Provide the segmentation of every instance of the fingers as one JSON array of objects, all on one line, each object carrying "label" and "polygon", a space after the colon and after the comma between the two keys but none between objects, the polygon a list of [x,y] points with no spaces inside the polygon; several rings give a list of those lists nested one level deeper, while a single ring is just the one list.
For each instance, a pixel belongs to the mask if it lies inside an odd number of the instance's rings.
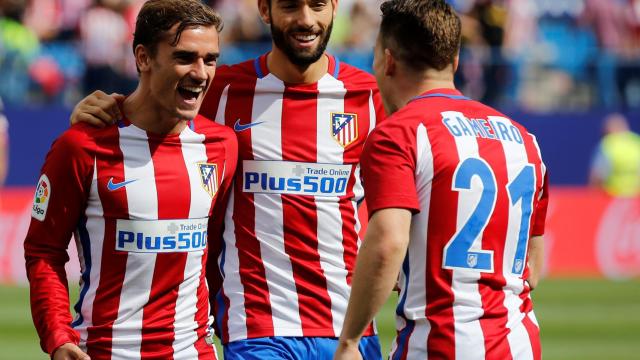
[{"label": "fingers", "polygon": [[124,100],[125,97],[121,94],[113,93],[109,95],[99,90],[97,90],[86,97],[76,105],[71,115],[70,121],[72,125],[81,122],[86,122],[94,126],[101,127],[112,124],[123,117],[118,105],[119,102]]},{"label": "fingers", "polygon": [[91,360],[89,355],[82,351],[77,345],[70,343],[66,343],[58,348],[53,354],[53,360]]}]

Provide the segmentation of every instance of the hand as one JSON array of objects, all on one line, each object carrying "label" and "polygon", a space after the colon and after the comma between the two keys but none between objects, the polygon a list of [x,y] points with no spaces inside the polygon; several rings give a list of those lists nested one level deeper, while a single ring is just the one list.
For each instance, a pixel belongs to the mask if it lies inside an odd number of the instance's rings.
[{"label": "hand", "polygon": [[124,100],[125,96],[117,93],[107,94],[99,90],[97,90],[80,101],[75,107],[71,115],[70,120],[71,125],[81,122],[85,122],[100,128],[111,125],[123,117],[118,106],[118,102]]},{"label": "hand", "polygon": [[350,343],[340,341],[334,356],[334,360],[361,360],[363,359],[358,347],[358,342]]},{"label": "hand", "polygon": [[90,360],[89,355],[83,352],[79,347],[74,344],[70,343],[66,343],[54,351],[52,359],[55,360]]}]

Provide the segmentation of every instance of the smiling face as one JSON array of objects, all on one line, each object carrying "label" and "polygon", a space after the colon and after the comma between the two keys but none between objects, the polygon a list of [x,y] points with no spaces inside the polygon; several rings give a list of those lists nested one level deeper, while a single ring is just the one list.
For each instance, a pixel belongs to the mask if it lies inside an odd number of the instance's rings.
[{"label": "smiling face", "polygon": [[282,51],[293,64],[300,66],[307,66],[317,62],[324,53],[331,33],[338,0],[260,0],[260,9],[263,19],[270,25],[274,44],[278,49]]},{"label": "smiling face", "polygon": [[218,32],[214,26],[207,27],[201,26],[188,27],[180,34],[179,41],[172,47],[172,42],[179,24],[175,24],[158,45],[153,55],[141,45],[135,50],[142,79],[147,78],[149,86],[149,99],[161,112],[173,118],[188,120],[195,118],[198,112],[205,94],[215,74],[217,59],[219,55],[219,43]]}]

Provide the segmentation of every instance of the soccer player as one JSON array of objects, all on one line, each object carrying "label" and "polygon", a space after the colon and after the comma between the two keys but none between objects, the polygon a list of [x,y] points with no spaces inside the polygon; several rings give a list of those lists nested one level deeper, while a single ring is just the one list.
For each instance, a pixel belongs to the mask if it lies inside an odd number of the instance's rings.
[{"label": "soccer player", "polygon": [[[134,54],[140,77],[137,89],[120,104],[123,117],[118,126],[100,129],[81,124],[73,126],[55,141],[45,161],[34,199],[31,224],[25,242],[26,266],[31,288],[32,315],[44,350],[55,359],[148,359],[216,359],[210,331],[208,289],[205,280],[209,232],[215,232],[224,215],[224,207],[237,161],[237,141],[234,132],[198,115],[198,110],[215,73],[221,20],[213,10],[196,0],[152,0],[145,3],[138,16],[133,43]],[[75,308],[76,316],[71,318],[64,263],[69,260],[66,250],[73,232],[82,269],[80,296]]]},{"label": "soccer player", "polygon": [[356,343],[397,282],[400,290],[397,314],[398,333],[391,352],[391,359],[540,359],[541,352],[538,326],[533,312],[530,291],[537,284],[542,257],[542,239],[547,203],[546,171],[534,136],[519,124],[494,109],[465,97],[455,89],[453,82],[460,43],[460,19],[444,0],[390,0],[382,4],[382,21],[374,56],[374,70],[387,112],[393,114],[369,136],[362,157],[362,173],[370,219],[366,236],[358,256],[347,313],[335,359],[360,359]]},{"label": "soccer player", "polygon": [[[337,7],[337,0],[258,0],[258,6],[263,20],[272,28],[273,50],[251,61],[228,67],[220,67],[215,80],[203,103],[202,113],[235,130],[239,145],[239,167],[225,219],[224,246],[218,260],[223,283],[215,298],[216,322],[224,345],[225,359],[284,359],[331,358],[337,345],[350,290],[351,277],[359,244],[357,207],[363,196],[359,173],[359,159],[367,135],[383,116],[382,105],[373,76],[346,64],[325,52]],[[112,117],[114,99],[103,93],[96,93],[89,96],[76,107],[71,121],[89,121],[95,124]],[[381,359],[379,343],[373,327],[369,324],[359,348],[367,359]]]}]

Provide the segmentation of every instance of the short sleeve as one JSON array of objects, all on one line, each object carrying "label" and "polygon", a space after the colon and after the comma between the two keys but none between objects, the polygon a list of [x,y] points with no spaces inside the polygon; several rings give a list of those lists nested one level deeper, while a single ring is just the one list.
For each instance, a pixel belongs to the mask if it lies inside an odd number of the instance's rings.
[{"label": "short sleeve", "polygon": [[535,236],[540,236],[544,234],[549,195],[548,194],[548,171],[545,173],[541,191],[539,197],[533,216],[532,235]]},{"label": "short sleeve", "polygon": [[416,157],[416,139],[415,132],[407,125],[390,123],[398,120],[390,118],[384,125],[377,128],[372,132],[365,145],[361,162],[361,169],[363,185],[365,190],[365,196],[370,217],[375,211],[387,208],[400,208],[407,209],[415,213],[419,212],[420,208],[415,181]]}]

